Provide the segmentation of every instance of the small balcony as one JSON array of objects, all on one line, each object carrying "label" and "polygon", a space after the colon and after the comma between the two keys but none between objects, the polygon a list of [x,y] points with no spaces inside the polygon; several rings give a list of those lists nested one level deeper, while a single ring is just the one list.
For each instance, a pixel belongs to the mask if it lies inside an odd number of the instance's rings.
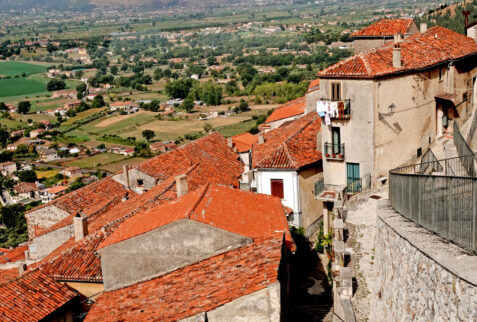
[{"label": "small balcony", "polygon": [[327,160],[334,160],[343,161],[345,157],[345,147],[344,143],[340,144],[328,143],[328,142],[324,144],[324,155]]},{"label": "small balcony", "polygon": [[322,111],[330,117],[330,119],[339,119],[343,120],[351,118],[351,99],[339,100],[321,99],[317,109],[318,112]]}]

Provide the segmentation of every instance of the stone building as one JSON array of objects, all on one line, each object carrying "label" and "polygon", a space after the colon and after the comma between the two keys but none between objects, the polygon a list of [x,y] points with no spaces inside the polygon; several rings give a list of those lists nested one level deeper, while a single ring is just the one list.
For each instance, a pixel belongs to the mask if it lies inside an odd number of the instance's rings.
[{"label": "stone building", "polygon": [[379,47],[387,43],[392,42],[395,35],[399,35],[403,38],[407,38],[414,34],[419,33],[419,28],[412,19],[382,19],[369,26],[352,33],[353,43],[356,53],[362,52]]},{"label": "stone building", "polygon": [[17,167],[16,163],[11,161],[7,161],[7,162],[0,163],[0,174],[3,176],[9,176],[13,174],[17,171]]},{"label": "stone building", "polygon": [[252,185],[258,193],[262,193],[279,197],[284,205],[290,208],[292,212],[288,218],[291,225],[304,227],[310,235],[318,228],[318,221],[322,213],[322,202],[315,199],[315,183],[320,180],[323,176],[321,145],[321,121],[316,112],[311,112],[300,118],[264,134],[259,134],[259,141],[253,145],[252,155],[254,178]]},{"label": "stone building", "polygon": [[422,33],[413,35],[403,40],[397,37],[395,42],[365,53],[360,53],[319,72],[321,100],[316,103],[329,108],[344,106],[343,110],[322,112],[324,125],[322,128],[324,181],[325,185],[348,186],[348,190],[358,190],[364,179],[374,182],[385,180],[389,170],[420,154],[436,138],[443,135],[451,135],[453,121],[462,122],[469,117],[475,104],[475,97],[477,90],[477,44],[473,39],[441,27],[434,27]]},{"label": "stone building", "polygon": [[112,178],[122,184],[127,188],[137,193],[142,193],[148,191],[174,174],[178,172],[184,171],[190,167],[198,164],[201,167],[205,167],[211,171],[216,171],[225,180],[222,180],[237,188],[239,184],[239,179],[243,171],[242,165],[234,151],[228,145],[227,139],[217,132],[209,135],[186,144],[174,150],[172,150],[131,167],[125,167],[122,173],[116,175]]},{"label": "stone building", "polygon": [[99,319],[120,319],[176,321],[227,321],[233,319],[279,321],[282,313],[282,306],[287,300],[287,254],[292,245],[284,209],[278,198],[241,191],[216,185],[206,185],[193,192],[187,193],[175,201],[162,204],[145,212],[141,212],[125,221],[109,237],[102,241],[98,249],[101,260],[105,292],[99,296],[86,317],[86,321],[95,321]]}]

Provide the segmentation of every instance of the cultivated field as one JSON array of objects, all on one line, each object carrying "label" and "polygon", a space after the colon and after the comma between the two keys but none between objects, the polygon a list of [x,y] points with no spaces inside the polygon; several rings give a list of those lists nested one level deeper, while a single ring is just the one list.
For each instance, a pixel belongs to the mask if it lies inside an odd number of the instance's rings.
[{"label": "cultivated field", "polygon": [[119,162],[129,157],[127,157],[122,155],[109,153],[103,153],[101,154],[97,154],[93,156],[80,159],[72,161],[73,162],[68,163],[68,166],[74,166],[82,168],[95,168],[112,163]]},{"label": "cultivated field", "polygon": [[10,76],[12,77],[17,76],[21,76],[23,72],[27,76],[36,74],[46,72],[46,67],[42,65],[32,64],[23,62],[11,61],[4,61],[0,63],[0,76]]}]

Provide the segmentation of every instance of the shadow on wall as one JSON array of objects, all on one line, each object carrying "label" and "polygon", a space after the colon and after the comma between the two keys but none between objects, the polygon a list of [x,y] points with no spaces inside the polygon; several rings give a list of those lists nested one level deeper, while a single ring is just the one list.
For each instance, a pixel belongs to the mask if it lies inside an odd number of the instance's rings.
[{"label": "shadow on wall", "polygon": [[332,288],[328,281],[328,277],[325,268],[312,244],[309,239],[305,237],[303,229],[291,227],[292,236],[297,248],[296,252],[290,256],[290,295],[289,308],[287,316],[287,321],[305,322],[306,321],[321,321],[329,314],[332,309]]}]

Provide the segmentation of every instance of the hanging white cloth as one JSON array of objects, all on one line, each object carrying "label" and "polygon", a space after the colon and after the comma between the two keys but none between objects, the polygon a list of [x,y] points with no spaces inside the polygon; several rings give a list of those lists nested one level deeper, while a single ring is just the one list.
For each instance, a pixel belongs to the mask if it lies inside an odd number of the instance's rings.
[{"label": "hanging white cloth", "polygon": [[317,106],[316,110],[320,117],[324,117],[325,115],[328,111],[328,103],[329,102],[320,100],[318,101],[317,102]]},{"label": "hanging white cloth", "polygon": [[328,126],[331,124],[330,118],[328,114],[326,114],[324,118],[325,118],[325,125]]},{"label": "hanging white cloth", "polygon": [[339,114],[338,109],[338,102],[334,101],[335,102],[330,102],[330,114],[329,112],[330,117],[338,117]]}]

